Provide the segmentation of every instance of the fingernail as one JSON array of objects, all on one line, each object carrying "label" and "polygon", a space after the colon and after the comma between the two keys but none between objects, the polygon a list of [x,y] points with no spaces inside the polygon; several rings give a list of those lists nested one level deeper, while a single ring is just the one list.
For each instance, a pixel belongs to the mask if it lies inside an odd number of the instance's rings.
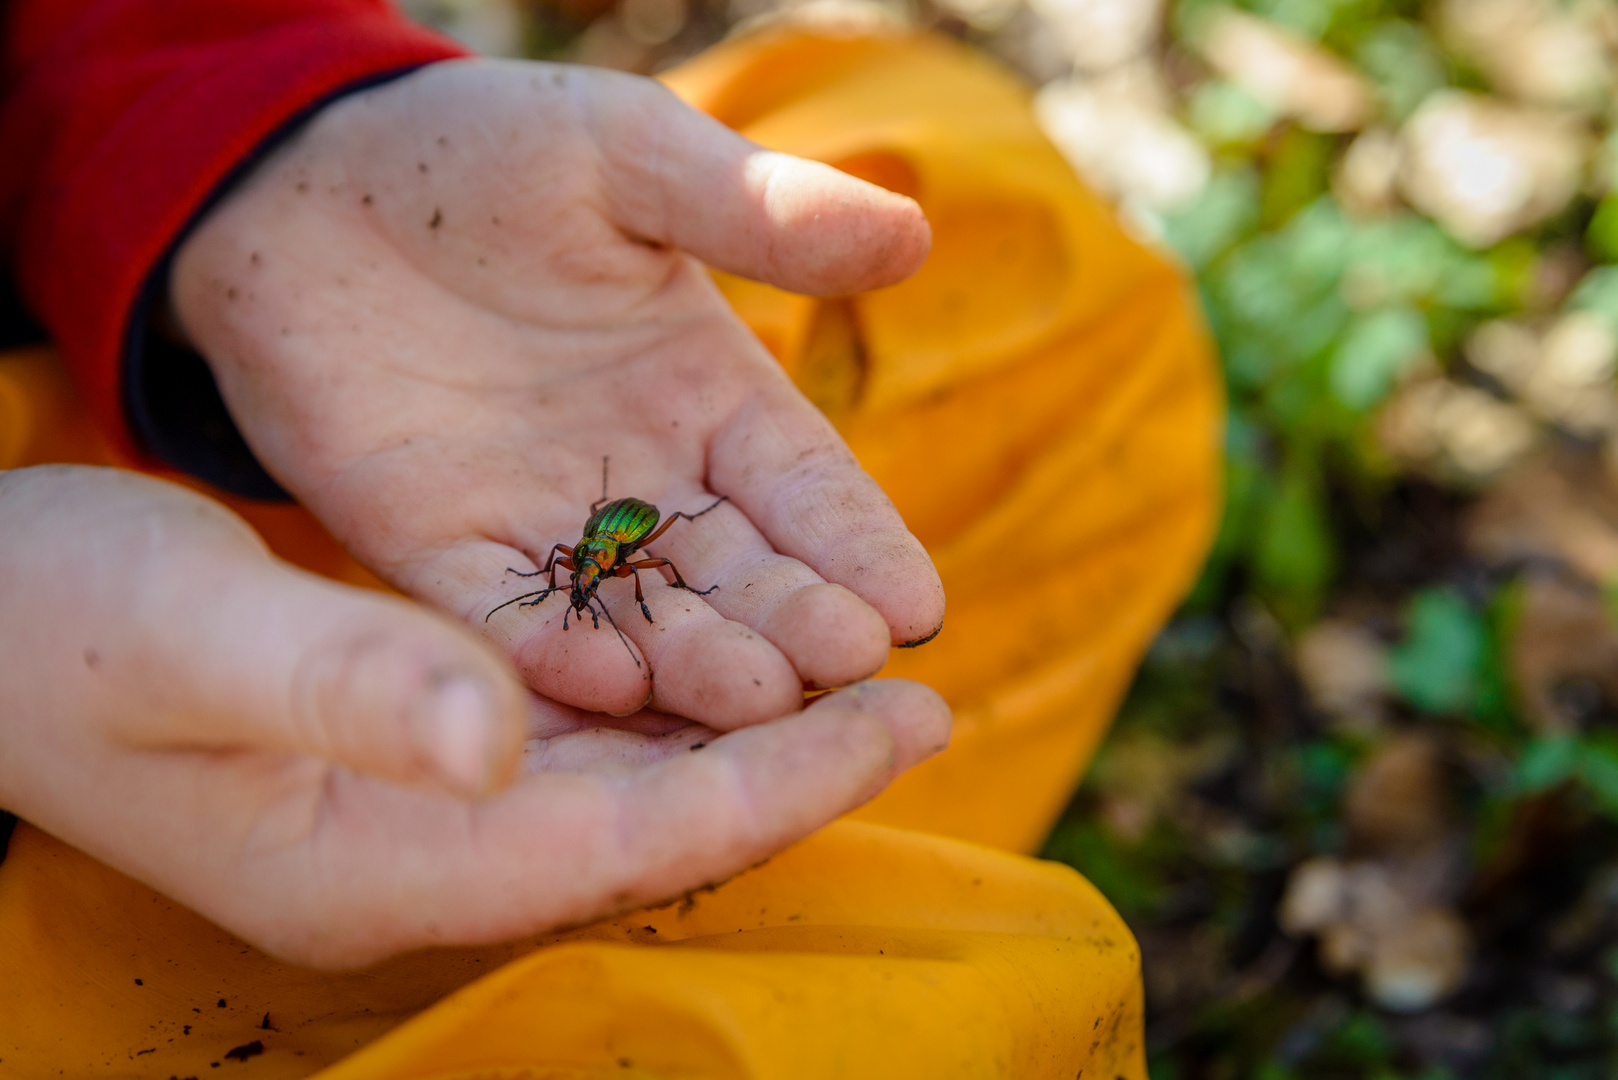
[{"label": "fingernail", "polygon": [[491,699],[485,688],[473,678],[451,677],[435,685],[427,694],[421,710],[423,743],[431,762],[448,785],[466,794],[477,794],[486,790],[493,781],[495,748],[495,719]]}]

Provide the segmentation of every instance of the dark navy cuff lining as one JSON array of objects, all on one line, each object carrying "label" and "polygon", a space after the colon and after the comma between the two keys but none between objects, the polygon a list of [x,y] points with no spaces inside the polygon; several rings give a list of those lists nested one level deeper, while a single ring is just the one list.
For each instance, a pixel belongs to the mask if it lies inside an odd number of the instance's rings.
[{"label": "dark navy cuff lining", "polygon": [[23,305],[14,283],[4,270],[0,268],[0,350],[42,343],[47,340],[47,336]]},{"label": "dark navy cuff lining", "polygon": [[15,815],[0,809],[0,864],[4,861],[12,834],[19,820]]}]

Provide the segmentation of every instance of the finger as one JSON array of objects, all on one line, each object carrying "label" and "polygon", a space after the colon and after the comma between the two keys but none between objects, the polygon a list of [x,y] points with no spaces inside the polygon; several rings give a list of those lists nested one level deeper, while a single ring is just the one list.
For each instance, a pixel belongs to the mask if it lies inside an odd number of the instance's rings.
[{"label": "finger", "polygon": [[822,164],[762,149],[648,80],[607,76],[595,107],[610,214],[620,227],[633,234],[684,250],[721,269],[810,295],[845,295],[893,284],[919,269],[930,248],[932,234],[917,203]]},{"label": "finger", "polygon": [[945,613],[942,582],[926,551],[908,529],[892,503],[857,461],[826,418],[790,387],[765,390],[740,406],[710,440],[709,485],[729,495],[778,552],[800,560],[827,580],[846,587],[882,615],[895,645],[909,645],[929,639],[940,630]]},{"label": "finger", "polygon": [[199,748],[283,748],[398,781],[436,785],[463,797],[486,793],[509,780],[515,771],[524,728],[523,693],[510,671],[491,650],[461,628],[408,602],[327,582],[272,560],[253,544],[192,543],[178,535],[162,555],[168,569],[156,568],[131,596],[136,616],[122,632],[115,626],[93,647],[100,694],[119,701],[108,708],[123,739],[136,745]]},{"label": "finger", "polygon": [[612,854],[607,870],[617,891],[629,894],[629,904],[654,902],[733,874],[871,799],[900,773],[946,747],[951,713],[941,697],[921,684],[897,679],[860,684],[819,698],[800,714],[725,735],[699,752],[673,756],[620,788],[615,845],[604,835],[594,838]]},{"label": "finger", "polygon": [[577,709],[623,717],[647,706],[653,693],[652,670],[632,640],[622,635],[599,613],[581,615],[570,607],[567,570],[557,568],[558,591],[545,596],[550,575],[522,577],[540,569],[547,559],[537,550],[525,552],[505,543],[477,537],[455,543],[406,568],[399,576],[405,587],[428,602],[458,615],[511,659],[526,684],[538,694]]},{"label": "finger", "polygon": [[321,966],[356,966],[416,944],[496,942],[640,907],[731,876],[871,798],[899,772],[943,748],[948,740],[950,713],[939,695],[919,684],[895,680],[863,684],[820,698],[804,712],[721,736],[698,750],[673,753],[643,769],[530,776],[465,814],[398,812],[414,821],[404,857],[390,844],[385,864],[373,845],[357,845],[345,868],[344,887],[374,881],[366,896],[331,904],[316,936],[294,918],[260,929],[257,938],[282,957]]},{"label": "finger", "polygon": [[842,686],[873,675],[887,660],[890,634],[882,615],[844,587],[829,583],[800,560],[777,553],[741,510],[726,502],[703,516],[700,528],[671,529],[648,550],[673,561],[689,579],[719,586],[715,592],[703,598],[718,615],[753,629],[781,652],[802,682],[821,688]]},{"label": "finger", "polygon": [[727,730],[762,722],[798,710],[802,703],[802,683],[792,664],[771,642],[744,625],[725,619],[708,604],[717,593],[705,597],[667,584],[657,568],[639,571],[649,622],[635,598],[633,578],[606,582],[598,595],[646,659],[653,674],[652,709],[697,720],[716,729]]},{"label": "finger", "polygon": [[565,590],[532,608],[512,604],[484,625],[496,627],[525,682],[536,692],[574,707],[611,716],[626,716],[649,705],[654,690],[653,670],[635,643],[607,618],[602,618],[599,597],[583,615],[571,608]]}]

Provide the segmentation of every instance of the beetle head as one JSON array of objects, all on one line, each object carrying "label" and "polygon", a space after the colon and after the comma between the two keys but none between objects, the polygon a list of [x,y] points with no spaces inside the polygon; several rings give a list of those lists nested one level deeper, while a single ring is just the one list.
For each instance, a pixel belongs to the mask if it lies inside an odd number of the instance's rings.
[{"label": "beetle head", "polygon": [[601,566],[592,558],[583,558],[576,563],[576,568],[571,577],[570,600],[571,606],[582,614],[596,593],[600,583]]}]

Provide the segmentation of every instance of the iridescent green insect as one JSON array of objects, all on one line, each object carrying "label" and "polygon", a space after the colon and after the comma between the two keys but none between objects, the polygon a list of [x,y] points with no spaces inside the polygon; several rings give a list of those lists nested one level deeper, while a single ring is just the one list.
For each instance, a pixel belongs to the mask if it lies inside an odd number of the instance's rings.
[{"label": "iridescent green insect", "polygon": [[[696,515],[677,511],[659,526],[660,512],[653,504],[631,497],[607,501],[607,462],[603,462],[603,497],[593,503],[580,540],[571,547],[559,543],[553,546],[543,568],[527,573],[508,567],[508,572],[525,578],[549,574],[548,587],[512,598],[489,612],[485,622],[496,612],[514,603],[524,607],[539,605],[555,592],[569,589],[569,607],[564,613],[563,631],[567,630],[570,614],[590,612],[594,627],[599,629],[599,615],[604,613],[615,630],[619,630],[611,615],[596,597],[601,582],[608,577],[635,577],[635,597],[648,623],[653,621],[643,595],[638,571],[666,566],[674,573],[674,586],[704,596],[718,589],[718,585],[699,591],[688,584],[670,559],[654,558],[630,561],[639,550],[657,539],[679,519],[695,520],[729,499],[724,495]],[[567,587],[556,584],[556,568],[568,570],[572,576]]]}]

